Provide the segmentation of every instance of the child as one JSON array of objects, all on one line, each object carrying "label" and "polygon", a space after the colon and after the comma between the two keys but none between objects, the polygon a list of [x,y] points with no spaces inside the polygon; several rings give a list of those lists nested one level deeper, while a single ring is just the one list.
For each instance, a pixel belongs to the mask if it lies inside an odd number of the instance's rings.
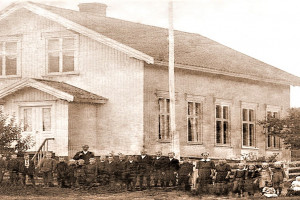
[{"label": "child", "polygon": [[272,184],[272,182],[266,182],[265,185],[267,185],[263,188],[262,192],[264,196],[270,198],[274,197],[278,197],[277,193],[276,195],[276,190],[274,188]]},{"label": "child", "polygon": [[285,173],[280,162],[275,162],[274,165],[274,169],[272,171],[273,174],[272,177],[273,186],[276,191],[277,195],[280,196],[281,194],[282,189],[283,185],[283,181],[285,178]]},{"label": "child", "polygon": [[297,176],[295,181],[292,182],[291,186],[288,190],[287,196],[296,195],[300,195],[300,176]]},{"label": "child", "polygon": [[111,153],[108,157],[108,161],[106,166],[107,172],[109,176],[109,189],[107,190],[115,190],[116,182],[116,176],[117,166],[116,162],[115,162],[112,154]]},{"label": "child", "polygon": [[66,187],[65,182],[67,178],[67,174],[68,166],[63,156],[60,156],[59,159],[59,164],[58,162],[56,167],[57,173],[57,179],[59,187],[63,188]]},{"label": "child", "polygon": [[25,187],[26,187],[26,176],[28,176],[31,181],[32,184],[35,189],[35,183],[34,176],[35,168],[34,161],[29,159],[29,154],[25,153],[27,154],[24,154],[24,159],[23,159],[18,163],[20,163],[19,168],[19,172],[21,173],[22,177],[22,182]]},{"label": "child", "polygon": [[101,156],[100,158],[100,162],[99,162],[97,167],[98,169],[98,175],[97,180],[98,178],[97,182],[101,184],[99,185],[107,185],[108,183],[108,176],[106,166],[107,165],[106,158],[105,156]]},{"label": "child", "polygon": [[95,158],[90,158],[89,160],[89,164],[86,165],[85,168],[86,181],[86,185],[89,187],[92,187],[96,180],[97,176],[97,166]]},{"label": "child", "polygon": [[137,171],[138,165],[136,161],[135,162],[132,155],[128,156],[128,161],[126,163],[126,181],[127,190],[132,191],[136,190],[135,189],[135,187],[137,180]]},{"label": "child", "polygon": [[116,178],[118,179],[115,179],[119,182],[121,189],[122,191],[126,185],[125,174],[125,170],[126,164],[125,155],[124,155],[121,153],[119,153],[119,161],[117,163],[117,167]]},{"label": "child", "polygon": [[266,185],[264,184],[267,182],[271,182],[271,171],[269,167],[269,164],[267,163],[262,163],[262,167],[259,172],[259,177],[260,175],[259,182],[259,187],[261,192],[262,190]]},{"label": "child", "polygon": [[68,164],[67,175],[68,182],[70,187],[73,188],[75,187],[76,179],[74,173],[75,173],[76,165],[76,161],[74,159],[70,159]]},{"label": "child", "polygon": [[7,167],[6,157],[3,157],[1,153],[0,155],[0,185],[2,183],[5,171]]},{"label": "child", "polygon": [[180,166],[178,173],[179,177],[178,186],[180,187],[183,183],[184,185],[185,192],[186,191],[190,191],[191,188],[189,182],[190,177],[193,171],[193,164],[189,163],[189,160],[186,156],[184,159],[183,157],[183,162]]},{"label": "child", "polygon": [[244,165],[243,163],[239,163],[238,165],[238,169],[234,172],[233,181],[233,193],[237,193],[239,195],[237,196],[242,196],[244,188],[244,182],[246,171],[244,169]]},{"label": "child", "polygon": [[43,175],[44,187],[53,187],[53,172],[55,171],[56,167],[56,162],[53,158],[52,160],[52,154],[51,152],[47,152],[46,154],[46,158],[43,158],[40,163],[39,166],[39,168]]},{"label": "child", "polygon": [[231,168],[229,164],[227,164],[225,159],[221,159],[216,167],[215,180],[216,186],[215,191],[216,195],[227,195],[228,193],[228,186],[229,176],[231,172]]},{"label": "child", "polygon": [[258,176],[255,165],[254,164],[250,164],[246,172],[245,178],[245,182],[244,189],[246,193],[250,196],[254,196],[254,194],[257,189],[257,178]]},{"label": "child", "polygon": [[85,161],[83,159],[79,159],[78,162],[78,166],[76,167],[74,175],[75,175],[76,181],[76,187],[79,188],[83,187],[85,184],[86,179],[85,168]]},{"label": "child", "polygon": [[9,172],[10,177],[10,181],[12,185],[17,185],[17,184],[19,177],[19,161],[17,159],[17,154],[12,154],[10,159],[7,164],[7,168]]}]

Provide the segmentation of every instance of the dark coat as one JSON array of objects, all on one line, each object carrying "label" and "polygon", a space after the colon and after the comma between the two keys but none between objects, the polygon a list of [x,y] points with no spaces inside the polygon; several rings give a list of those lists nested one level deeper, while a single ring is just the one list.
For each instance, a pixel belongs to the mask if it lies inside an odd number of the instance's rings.
[{"label": "dark coat", "polygon": [[143,159],[142,156],[138,156],[137,160],[138,164],[138,169],[139,173],[151,172],[149,171],[151,171],[152,159],[150,156],[146,155]]},{"label": "dark coat", "polygon": [[25,159],[23,159],[19,161],[19,172],[23,174],[33,175],[35,171],[35,169],[34,160],[33,162],[30,158],[29,161],[29,166],[27,169],[25,166]]},{"label": "dark coat", "polygon": [[138,163],[136,161],[132,161],[130,164],[130,161],[127,161],[126,164],[126,171],[128,174],[132,174],[133,175],[137,174],[138,170],[137,172],[138,168]]},{"label": "dark coat", "polygon": [[90,158],[94,158],[94,153],[89,151],[88,151],[85,155],[83,151],[78,151],[80,152],[77,152],[73,158],[75,160],[83,159],[84,160],[86,165],[89,164],[89,160]]},{"label": "dark coat", "polygon": [[167,158],[163,157],[160,157],[158,160],[156,156],[153,160],[153,168],[154,170],[158,170],[165,171],[167,167],[168,163],[168,162]]},{"label": "dark coat", "polygon": [[106,165],[106,169],[108,174],[111,175],[115,175],[118,169],[117,164],[117,162],[115,161],[110,162],[112,163],[107,162]]},{"label": "dark coat", "polygon": [[193,164],[191,163],[185,162],[187,163],[183,163],[181,164],[178,172],[180,176],[186,176],[192,173],[193,171]]},{"label": "dark coat", "polygon": [[19,172],[19,167],[20,163],[18,159],[13,159],[9,160],[7,164],[7,168],[9,171],[18,172]]},{"label": "dark coat", "polygon": [[166,168],[168,170],[175,172],[179,170],[179,160],[174,158],[170,161],[169,157],[167,160],[168,164]]},{"label": "dark coat", "polygon": [[64,162],[58,162],[56,166],[57,174],[61,176],[67,176],[68,172],[68,164]]},{"label": "dark coat", "polygon": [[98,174],[101,174],[99,175],[106,173],[107,173],[107,161],[101,162],[102,161],[98,162],[97,166],[98,170]]},{"label": "dark coat", "polygon": [[1,158],[0,159],[0,169],[6,169],[7,168],[7,164],[6,160],[5,160]]}]

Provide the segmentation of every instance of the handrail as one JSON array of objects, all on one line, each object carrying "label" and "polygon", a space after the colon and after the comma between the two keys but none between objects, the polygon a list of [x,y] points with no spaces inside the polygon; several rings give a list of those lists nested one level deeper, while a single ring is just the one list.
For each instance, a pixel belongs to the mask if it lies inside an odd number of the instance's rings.
[{"label": "handrail", "polygon": [[[35,160],[37,156],[40,160],[40,155],[39,155],[43,148],[45,148],[46,141],[47,142],[50,140],[54,140],[54,138],[45,138],[43,142],[40,146],[38,150],[36,152],[32,159],[33,160]],[[48,150],[48,144],[47,146],[47,152]]]}]

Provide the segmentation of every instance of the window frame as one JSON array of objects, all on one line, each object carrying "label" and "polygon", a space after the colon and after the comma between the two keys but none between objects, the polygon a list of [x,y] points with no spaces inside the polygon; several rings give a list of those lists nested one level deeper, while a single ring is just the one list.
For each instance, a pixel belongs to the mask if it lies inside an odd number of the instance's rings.
[{"label": "window frame", "polygon": [[[2,49],[0,49],[0,58],[2,61],[2,67],[1,65],[2,71],[0,77],[1,78],[13,78],[20,77],[21,75],[21,44],[21,38],[17,37],[11,37],[7,36],[9,37],[0,37],[0,43],[2,43]],[[10,43],[11,42],[15,42],[17,45],[16,53],[14,54],[8,54],[11,55],[16,55],[16,74],[11,75],[7,75],[6,72],[7,72],[6,59],[6,43]]]},{"label": "window frame", "polygon": [[[163,142],[171,142],[171,135],[170,113],[170,109],[167,108],[168,104],[170,105],[170,100],[169,98],[159,97],[158,100],[158,108],[159,106],[158,113],[158,132],[157,136],[158,141]],[[161,119],[163,115],[163,120],[164,122],[163,127],[164,125],[164,130],[168,130],[169,131],[168,137],[165,136],[167,134],[164,134],[164,136],[161,134]],[[160,100],[163,100],[163,110],[161,110]],[[169,117],[168,124],[166,122],[168,117]],[[168,125],[168,129],[167,128]],[[168,102],[169,100],[169,103]],[[168,111],[169,110],[169,113]]]},{"label": "window frame", "polygon": [[[205,99],[205,97],[198,95],[196,95],[186,94],[186,106],[187,104],[186,113],[186,118],[187,120],[186,125],[187,123],[186,130],[186,138],[187,144],[193,145],[196,144],[203,144],[203,103]],[[189,119],[191,118],[195,118],[198,117],[198,124],[199,122],[198,129],[198,141],[189,141]],[[189,115],[189,103],[193,103],[193,115]],[[200,109],[198,116],[194,115],[196,114],[195,106],[196,104],[200,104],[199,110]]]},{"label": "window frame", "polygon": [[[266,149],[269,150],[280,150],[282,148],[281,141],[280,137],[272,135],[270,135],[268,134],[268,130],[266,128],[265,132],[266,130]],[[267,105],[266,109],[266,113],[265,118],[267,119],[268,117],[268,113],[270,112],[274,117],[274,113],[277,113],[278,115],[278,119],[280,119],[281,109],[279,106],[271,106]],[[269,145],[269,136],[271,136],[272,139],[270,147]],[[277,141],[278,147],[274,146],[274,141]]]},{"label": "window frame", "polygon": [[[215,99],[214,110],[214,117],[215,135],[215,141],[214,139],[215,146],[222,147],[222,146],[229,147],[231,146],[231,110],[232,104],[231,100],[223,100],[217,99],[216,101]],[[221,121],[222,126],[221,133],[221,143],[217,143],[217,121]],[[228,142],[224,143],[224,135],[223,131],[224,125],[224,121],[226,121],[228,122],[227,133],[227,138]],[[222,119],[224,118],[223,107],[228,107],[228,119],[226,120]],[[221,106],[221,114],[222,118],[217,118],[217,112],[216,110],[217,106]]]},{"label": "window frame", "polygon": [[[249,103],[243,102],[241,104],[241,134],[242,138],[241,143],[242,148],[251,148],[256,149],[257,147],[257,141],[256,124],[257,116],[256,118],[257,112],[257,104],[253,103]],[[254,135],[253,138],[253,145],[251,146],[249,145],[250,141],[247,142],[247,145],[244,145],[244,139],[243,126],[246,122],[248,128],[248,132],[247,134],[249,139],[250,129],[250,124],[253,124]],[[250,110],[253,110],[253,120],[251,121],[249,121],[250,114]],[[245,122],[244,120],[244,116],[243,111],[246,110],[247,110],[247,118],[248,118]]]},{"label": "window frame", "polygon": [[[75,34],[71,35],[72,34],[56,34],[52,33],[54,34],[45,34],[45,45],[46,69],[45,73],[47,76],[66,75],[75,75],[79,74],[78,70],[79,60],[79,36]],[[65,52],[66,51],[74,51],[74,70],[72,71],[64,72],[63,69],[64,69],[63,62],[63,52]],[[49,72],[49,53],[53,52],[58,52],[59,54],[59,64],[58,68],[59,68],[58,72]],[[63,40],[66,39],[74,39],[74,49],[70,49],[64,50],[63,47]],[[56,38],[59,42],[59,49],[57,50],[49,51],[48,46],[49,44],[49,40],[55,40]]]}]

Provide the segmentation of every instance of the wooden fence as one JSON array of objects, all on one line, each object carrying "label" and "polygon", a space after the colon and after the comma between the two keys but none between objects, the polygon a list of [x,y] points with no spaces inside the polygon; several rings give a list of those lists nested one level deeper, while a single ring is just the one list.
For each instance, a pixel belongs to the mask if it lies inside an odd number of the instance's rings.
[{"label": "wooden fence", "polygon": [[300,176],[300,161],[295,161],[293,162],[289,162],[285,164],[286,174],[289,181],[294,180],[295,180],[296,175],[297,176]]}]

